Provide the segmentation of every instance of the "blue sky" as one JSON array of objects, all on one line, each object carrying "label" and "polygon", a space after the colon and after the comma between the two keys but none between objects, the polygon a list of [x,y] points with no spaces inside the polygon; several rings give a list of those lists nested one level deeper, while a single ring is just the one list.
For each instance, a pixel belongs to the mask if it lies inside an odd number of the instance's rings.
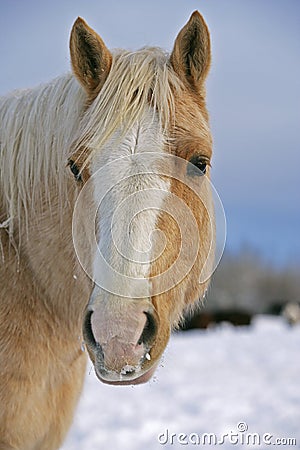
[{"label": "blue sky", "polygon": [[80,0],[55,0],[42,2],[35,0],[0,0],[0,95],[16,88],[35,86],[69,70],[68,38],[73,22],[79,14],[102,36],[108,47],[138,48],[145,45],[157,45],[171,51],[176,34],[188,19],[192,11],[197,9],[204,15],[211,31],[213,47],[213,64],[208,83],[208,103],[214,140],[213,181],[223,201],[228,224],[227,249],[234,250],[246,245],[253,246],[268,260],[275,263],[300,262],[300,175],[300,147],[299,143],[300,109],[300,2],[296,0],[158,0],[145,1],[137,0],[86,1]]}]

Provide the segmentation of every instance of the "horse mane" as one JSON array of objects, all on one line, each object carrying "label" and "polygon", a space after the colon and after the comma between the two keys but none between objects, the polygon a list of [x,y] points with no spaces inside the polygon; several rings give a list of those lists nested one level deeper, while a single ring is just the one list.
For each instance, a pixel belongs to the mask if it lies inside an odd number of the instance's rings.
[{"label": "horse mane", "polygon": [[63,196],[66,176],[65,170],[68,146],[78,127],[84,106],[85,96],[72,75],[68,74],[57,78],[49,83],[32,89],[21,91],[15,91],[0,99],[0,206],[5,210],[0,212],[0,222],[6,221],[11,236],[13,231],[13,224],[23,218],[27,223],[29,209],[38,209],[39,204],[45,200],[41,198],[41,180],[43,184],[43,190],[48,194],[55,183],[61,187],[60,192]]},{"label": "horse mane", "polygon": [[119,126],[125,134],[132,125],[141,118],[150,102],[154,116],[158,116],[163,129],[167,129],[174,110],[174,91],[182,88],[181,83],[169,65],[169,57],[159,48],[144,48],[135,52],[123,51],[115,51],[110,72],[100,92],[94,101],[88,106],[86,96],[73,74],[63,75],[47,84],[25,91],[16,91],[0,99],[0,206],[4,205],[5,216],[0,210],[0,226],[6,226],[12,236],[14,222],[25,218],[26,224],[29,208],[37,209],[40,203],[45,202],[45,198],[41,198],[41,183],[43,183],[43,190],[47,197],[54,185],[58,186],[58,193],[61,203],[68,201],[66,168],[67,158],[78,148],[87,148],[92,152],[101,148]]},{"label": "horse mane", "polygon": [[174,93],[182,89],[182,85],[169,63],[169,57],[162,49],[151,47],[146,47],[134,52],[120,50],[114,52],[112,66],[108,76],[98,96],[86,113],[82,121],[75,145],[75,149],[79,148],[89,149],[89,156],[86,161],[87,162],[95,150],[99,150],[118,128],[121,128],[121,135],[124,136],[129,129],[142,117],[146,109],[152,106],[153,120],[158,118],[162,131],[168,130],[170,121],[174,116]]}]

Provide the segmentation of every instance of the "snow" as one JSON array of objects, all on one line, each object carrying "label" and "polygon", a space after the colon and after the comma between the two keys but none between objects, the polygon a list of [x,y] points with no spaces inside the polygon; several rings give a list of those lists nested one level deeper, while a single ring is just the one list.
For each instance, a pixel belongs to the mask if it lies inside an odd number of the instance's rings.
[{"label": "snow", "polygon": [[[300,385],[299,381],[300,367],[300,326],[289,327],[282,319],[259,315],[250,327],[237,328],[226,324],[206,331],[197,330],[173,335],[159,368],[151,382],[139,386],[117,387],[101,384],[96,378],[90,365],[83,394],[69,435],[63,446],[62,450],[127,450],[156,450],[160,448],[209,448],[214,445],[195,444],[196,437],[201,438],[203,433],[215,433],[221,449],[277,448],[275,438],[296,438],[296,445],[285,445],[284,448],[300,448]],[[243,444],[243,436],[253,433],[259,434],[260,445],[252,446]],[[225,437],[225,443],[221,445],[222,433],[235,433],[235,441]],[[271,445],[263,443],[264,435]]]}]

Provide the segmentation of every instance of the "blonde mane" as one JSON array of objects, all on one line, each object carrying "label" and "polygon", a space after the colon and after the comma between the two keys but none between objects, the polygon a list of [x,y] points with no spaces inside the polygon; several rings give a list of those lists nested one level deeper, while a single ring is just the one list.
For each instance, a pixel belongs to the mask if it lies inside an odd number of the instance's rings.
[{"label": "blonde mane", "polygon": [[45,202],[45,198],[41,198],[41,189],[47,195],[53,187],[57,186],[61,205],[68,201],[66,167],[68,156],[78,148],[84,148],[92,151],[99,150],[119,126],[125,134],[136,121],[141,118],[150,102],[160,121],[163,129],[167,128],[174,109],[174,92],[183,86],[169,65],[168,55],[158,48],[144,48],[136,52],[122,51],[115,51],[111,69],[107,79],[97,98],[87,107],[85,93],[72,74],[61,76],[49,83],[30,90],[14,92],[0,99],[0,122],[1,126],[0,143],[0,205],[4,205],[4,212],[0,211],[0,223],[8,228],[12,235],[14,221],[18,222],[24,216],[26,224],[29,208],[38,209],[40,202]]},{"label": "blonde mane", "polygon": [[99,150],[112,135],[116,129],[121,128],[122,136],[141,118],[150,104],[153,112],[153,118],[158,117],[162,130],[167,130],[170,122],[174,116],[174,93],[182,88],[182,84],[169,64],[169,56],[159,48],[150,48],[146,47],[134,52],[125,51],[123,50],[115,52],[111,69],[103,87],[95,101],[91,105],[84,117],[76,140],[75,148],[90,149],[90,158],[95,150]]},{"label": "blonde mane", "polygon": [[0,222],[5,222],[11,236],[13,232],[13,224],[20,221],[23,216],[26,224],[28,216],[29,209],[38,208],[40,202],[45,201],[41,196],[41,181],[44,192],[49,193],[53,185],[58,185],[60,190],[59,194],[64,194],[66,161],[69,145],[79,125],[84,106],[85,96],[72,75],[68,74],[60,77],[45,85],[27,91],[16,91],[0,99],[0,207],[5,209],[0,211]]}]

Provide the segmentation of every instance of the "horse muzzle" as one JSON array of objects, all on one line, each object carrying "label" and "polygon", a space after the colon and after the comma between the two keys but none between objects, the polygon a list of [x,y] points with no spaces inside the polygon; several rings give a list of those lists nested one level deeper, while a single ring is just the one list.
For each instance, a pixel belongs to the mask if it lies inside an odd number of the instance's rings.
[{"label": "horse muzzle", "polygon": [[152,351],[156,338],[159,322],[158,317],[149,301],[144,300],[118,299],[105,302],[100,301],[88,306],[83,325],[83,336],[91,359],[94,365],[96,374],[103,383],[120,385],[145,383],[150,379],[156,368],[158,360],[152,357]]}]

